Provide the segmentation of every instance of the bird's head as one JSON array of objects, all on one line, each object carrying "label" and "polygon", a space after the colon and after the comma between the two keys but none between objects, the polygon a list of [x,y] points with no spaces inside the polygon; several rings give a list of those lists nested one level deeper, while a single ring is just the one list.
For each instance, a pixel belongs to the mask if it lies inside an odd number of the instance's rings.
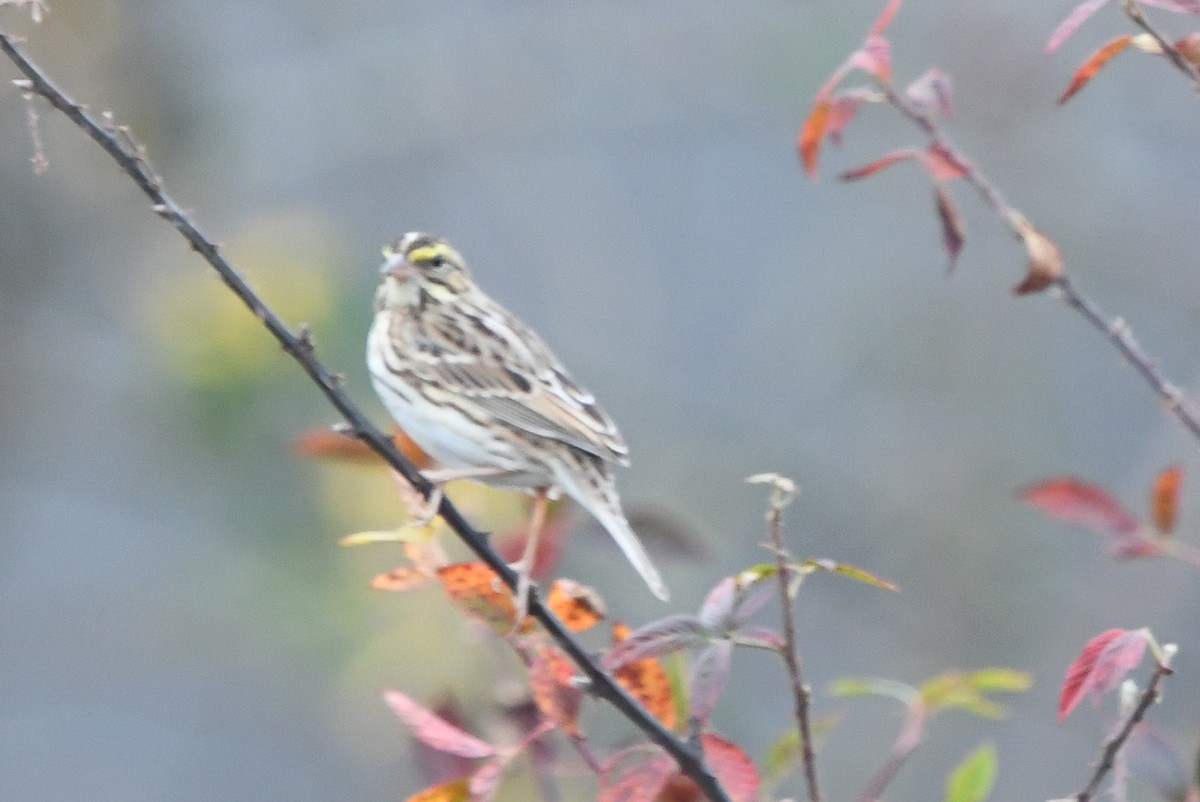
[{"label": "bird's head", "polygon": [[450,303],[473,287],[462,255],[446,241],[433,235],[410,231],[383,249],[384,261],[380,268],[382,279],[376,295],[376,309],[385,309],[401,307],[424,308],[430,304]]}]

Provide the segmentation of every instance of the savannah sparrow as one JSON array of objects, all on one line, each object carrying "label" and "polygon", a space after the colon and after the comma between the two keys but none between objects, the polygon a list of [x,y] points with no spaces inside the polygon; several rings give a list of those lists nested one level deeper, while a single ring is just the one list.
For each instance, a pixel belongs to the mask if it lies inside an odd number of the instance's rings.
[{"label": "savannah sparrow", "polygon": [[479,288],[469,274],[462,256],[445,240],[411,231],[383,250],[382,281],[375,295],[375,316],[367,341],[367,362],[376,392],[402,429],[438,463],[440,469],[425,473],[436,484],[465,477],[497,487],[534,490],[537,501],[523,558],[514,567],[519,574],[518,608],[523,615],[529,587],[529,574],[549,495],[561,490],[581,505],[605,527],[656,596],[666,601],[669,592],[622,511],[613,476],[614,465],[628,465],[627,448],[613,421],[574,380],[537,334]]}]

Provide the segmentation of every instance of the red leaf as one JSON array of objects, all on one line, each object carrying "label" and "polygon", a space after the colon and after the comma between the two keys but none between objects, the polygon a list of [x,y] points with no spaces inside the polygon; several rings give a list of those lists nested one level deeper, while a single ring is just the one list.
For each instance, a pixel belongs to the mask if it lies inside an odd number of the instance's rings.
[{"label": "red leaf", "polygon": [[872,35],[867,38],[862,48],[852,54],[847,63],[849,67],[861,69],[875,77],[880,81],[886,83],[891,81],[891,48],[887,40],[878,35]]},{"label": "red leaf", "polygon": [[1177,465],[1168,468],[1161,472],[1155,483],[1152,498],[1152,517],[1156,527],[1161,534],[1168,535],[1174,531],[1176,525],[1179,495],[1183,473],[1181,467]]},{"label": "red leaf", "polygon": [[384,694],[385,700],[391,709],[409,728],[417,739],[429,746],[442,751],[468,758],[483,758],[493,756],[496,752],[494,747],[444,720],[406,695],[396,691],[389,691]]},{"label": "red leaf", "polygon": [[970,173],[970,167],[959,160],[956,155],[934,143],[923,156],[925,166],[935,180],[942,181],[949,181],[961,178]]},{"label": "red leaf", "polygon": [[889,0],[887,5],[875,22],[870,31],[870,36],[877,36],[882,35],[898,11],[901,4],[901,0]]},{"label": "red leaf", "polygon": [[839,178],[845,181],[857,180],[871,176],[901,161],[916,159],[923,159],[924,154],[914,149],[901,149],[889,153],[877,160],[864,166],[842,173]]},{"label": "red leaf", "polygon": [[1045,50],[1048,55],[1054,53],[1066,39],[1073,35],[1084,22],[1110,0],[1087,0],[1076,7],[1058,27],[1052,35]]},{"label": "red leaf", "polygon": [[1068,669],[1060,697],[1058,719],[1061,724],[1083,697],[1089,694],[1100,696],[1114,689],[1128,672],[1139,664],[1145,652],[1148,632],[1144,629],[1134,630],[1112,629],[1092,639]]},{"label": "red leaf", "polygon": [[1200,33],[1194,32],[1175,42],[1174,47],[1180,55],[1194,66],[1200,67]]},{"label": "red leaf", "polygon": [[797,149],[806,172],[810,178],[815,178],[818,168],[819,151],[830,121],[832,102],[826,99],[819,99],[814,106],[803,126],[797,144]]},{"label": "red leaf", "polygon": [[1060,105],[1065,103],[1079,91],[1085,85],[1111,60],[1125,49],[1133,41],[1134,36],[1126,35],[1115,38],[1093,53],[1076,72],[1069,86],[1057,102]]},{"label": "red leaf", "polygon": [[750,802],[757,800],[761,784],[761,780],[753,763],[743,750],[731,742],[713,734],[707,733],[702,736],[703,750],[708,767],[734,802]]},{"label": "red leaf", "polygon": [[965,241],[965,225],[945,186],[940,182],[935,182],[935,188],[936,206],[942,229],[943,244],[949,255],[948,272],[953,272]]},{"label": "red leaf", "polygon": [[1137,521],[1111,496],[1101,488],[1070,478],[1061,478],[1037,484],[1023,491],[1020,495],[1021,500],[1034,505],[1047,514],[1060,520],[1107,535],[1135,533],[1139,528]]}]

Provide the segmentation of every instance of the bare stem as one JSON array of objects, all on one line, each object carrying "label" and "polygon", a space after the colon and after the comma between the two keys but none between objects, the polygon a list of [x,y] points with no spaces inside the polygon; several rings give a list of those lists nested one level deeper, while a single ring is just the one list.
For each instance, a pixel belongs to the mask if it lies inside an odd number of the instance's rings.
[{"label": "bare stem", "polygon": [[1144,717],[1148,709],[1157,699],[1159,695],[1158,689],[1162,679],[1173,672],[1169,666],[1161,664],[1156,665],[1156,670],[1134,709],[1117,734],[1104,745],[1100,761],[1086,787],[1075,795],[1076,802],[1089,802],[1095,795],[1101,782],[1113,768],[1117,754],[1129,737],[1135,727]]},{"label": "bare stem", "polygon": [[[1119,318],[1107,319],[1097,305],[1081,292],[1065,274],[1055,282],[1063,301],[1106,337],[1166,403],[1168,409],[1193,436],[1200,440],[1200,415],[1179,387],[1165,377],[1155,360],[1142,351],[1127,323]],[[942,130],[936,121],[913,104],[889,83],[880,83],[880,88],[890,104],[925,133],[933,144],[966,169],[962,179],[974,188],[986,203],[1017,238],[1021,239],[1029,223],[1020,211],[1008,204],[1001,192],[958,148]]]},{"label": "bare stem", "polygon": [[784,643],[780,653],[788,671],[794,698],[795,713],[801,745],[805,778],[810,802],[821,802],[821,795],[818,782],[809,713],[810,693],[803,681],[800,657],[798,653],[794,612],[789,587],[791,573],[787,564],[788,553],[784,546],[781,531],[783,509],[787,502],[780,494],[778,485],[768,515],[771,545],[775,558],[780,596]]},{"label": "bare stem", "polygon": [[[346,421],[351,431],[428,499],[433,487],[397,449],[391,439],[375,428],[344,391],[339,377],[318,360],[305,330],[294,331],[279,318],[163,188],[161,180],[150,167],[143,150],[127,130],[107,119],[99,120],[57,88],[42,71],[23,54],[10,36],[0,31],[0,49],[27,79],[17,82],[20,89],[45,98],[110,155],[151,201],[153,212],[170,222],[279,342],[285,352],[292,356]],[[609,703],[656,744],[664,749],[712,802],[730,802],[729,797],[706,766],[702,756],[672,734],[600,668],[598,664],[542,604],[536,593],[530,592],[528,611],[590,679],[592,692]],[[486,534],[474,528],[444,496],[437,510],[450,529],[511,588],[516,586],[517,576],[489,545]]]},{"label": "bare stem", "polygon": [[1195,90],[1200,91],[1200,70],[1180,53],[1178,49],[1159,31],[1149,23],[1139,3],[1134,0],[1122,0],[1125,11],[1128,17],[1154,39],[1167,57],[1177,69],[1190,79]]}]

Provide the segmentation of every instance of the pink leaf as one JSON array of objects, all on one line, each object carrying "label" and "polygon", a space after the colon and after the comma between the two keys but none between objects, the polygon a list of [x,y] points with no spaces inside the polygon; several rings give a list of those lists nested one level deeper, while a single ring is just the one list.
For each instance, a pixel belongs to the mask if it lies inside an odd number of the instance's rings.
[{"label": "pink leaf", "polygon": [[737,597],[737,589],[735,577],[724,577],[707,595],[698,613],[699,621],[705,626],[715,630],[722,629],[732,614]]},{"label": "pink leaf", "polygon": [[659,796],[668,780],[676,771],[676,762],[669,756],[659,753],[650,759],[637,762],[630,766],[619,765],[627,762],[639,748],[635,748],[617,754],[607,763],[600,777],[598,802],[654,802]]},{"label": "pink leaf", "polygon": [[939,181],[951,181],[964,177],[970,173],[970,167],[959,160],[957,156],[939,145],[933,144],[923,156],[924,164],[934,180]]},{"label": "pink leaf", "polygon": [[1060,697],[1058,719],[1060,724],[1086,695],[1101,696],[1115,688],[1129,671],[1137,667],[1143,657],[1147,643],[1148,630],[1134,630],[1112,629],[1092,639],[1068,669]]},{"label": "pink leaf", "polygon": [[857,180],[871,176],[901,161],[916,159],[924,160],[924,152],[908,148],[893,151],[873,162],[858,168],[842,173],[839,178],[845,181]]},{"label": "pink leaf", "polygon": [[702,624],[697,617],[684,614],[675,614],[648,624],[636,630],[626,639],[616,644],[603,656],[602,663],[606,669],[613,670],[632,662],[703,644],[710,636],[710,630]]},{"label": "pink leaf", "polygon": [[392,710],[422,743],[444,752],[469,758],[486,758],[497,754],[494,747],[444,720],[406,695],[396,691],[389,691],[384,694],[385,700]]},{"label": "pink leaf", "polygon": [[707,723],[724,691],[729,678],[733,645],[730,640],[720,639],[712,643],[700,653],[692,665],[688,684],[691,703],[691,716],[702,724]]},{"label": "pink leaf", "polygon": [[869,90],[860,88],[838,93],[831,101],[826,127],[829,138],[836,144],[840,144],[843,133],[845,129],[854,117],[862,103],[875,101],[876,95]]},{"label": "pink leaf", "polygon": [[901,4],[901,0],[889,0],[888,4],[872,26],[870,33],[873,37],[882,35],[898,11]]},{"label": "pink leaf", "polygon": [[471,802],[489,802],[493,799],[503,776],[505,765],[503,761],[496,760],[485,763],[470,776],[469,789],[471,797]]},{"label": "pink leaf", "polygon": [[1053,54],[1069,37],[1073,35],[1084,22],[1093,15],[1103,6],[1107,4],[1110,0],[1086,0],[1076,7],[1058,27],[1052,35],[1046,46],[1046,54]]},{"label": "pink leaf", "polygon": [[746,753],[733,743],[710,733],[706,733],[702,737],[704,755],[709,768],[725,790],[733,802],[751,802],[758,799],[761,781],[755,766]]},{"label": "pink leaf", "polygon": [[1065,477],[1040,483],[1025,490],[1019,495],[1022,500],[1035,506],[1054,518],[1107,535],[1131,533],[1139,530],[1139,524],[1115,499],[1102,489],[1069,477]]},{"label": "pink leaf", "polygon": [[876,77],[881,81],[886,82],[891,81],[891,59],[890,44],[880,36],[872,35],[864,43],[863,47],[851,55],[848,63],[851,67],[860,69]]}]

